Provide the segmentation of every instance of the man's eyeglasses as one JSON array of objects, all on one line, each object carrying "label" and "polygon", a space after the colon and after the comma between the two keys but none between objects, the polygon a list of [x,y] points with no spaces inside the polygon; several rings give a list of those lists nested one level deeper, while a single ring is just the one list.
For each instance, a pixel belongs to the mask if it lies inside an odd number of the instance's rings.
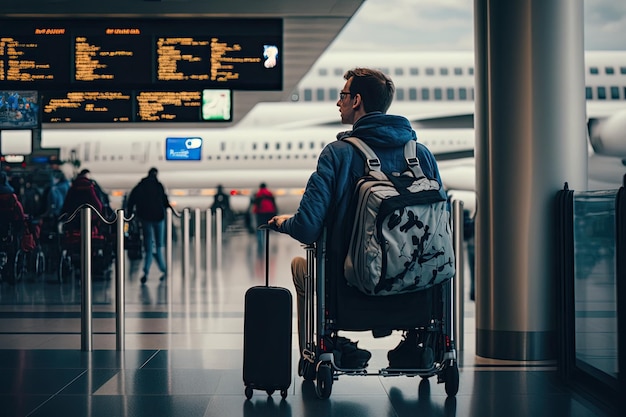
[{"label": "man's eyeglasses", "polygon": [[343,100],[347,95],[351,95],[351,94],[348,90],[348,92],[341,91],[339,94],[340,100]]}]

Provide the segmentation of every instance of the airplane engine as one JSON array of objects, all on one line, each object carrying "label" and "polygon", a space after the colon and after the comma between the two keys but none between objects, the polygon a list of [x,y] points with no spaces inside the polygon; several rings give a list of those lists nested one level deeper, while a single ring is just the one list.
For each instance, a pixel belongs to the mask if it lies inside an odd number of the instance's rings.
[{"label": "airplane engine", "polygon": [[590,140],[594,150],[598,154],[623,158],[626,157],[626,110],[623,110],[605,119],[599,120],[595,120],[591,123],[590,130]]}]

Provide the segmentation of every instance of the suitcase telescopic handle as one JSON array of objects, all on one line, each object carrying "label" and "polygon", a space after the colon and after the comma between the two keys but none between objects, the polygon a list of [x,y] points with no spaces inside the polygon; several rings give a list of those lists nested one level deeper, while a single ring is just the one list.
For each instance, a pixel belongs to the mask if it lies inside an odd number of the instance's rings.
[{"label": "suitcase telescopic handle", "polygon": [[264,230],[265,234],[265,275],[266,287],[269,286],[269,236],[271,228],[271,226],[267,224],[263,224],[259,226],[258,225],[258,230]]}]

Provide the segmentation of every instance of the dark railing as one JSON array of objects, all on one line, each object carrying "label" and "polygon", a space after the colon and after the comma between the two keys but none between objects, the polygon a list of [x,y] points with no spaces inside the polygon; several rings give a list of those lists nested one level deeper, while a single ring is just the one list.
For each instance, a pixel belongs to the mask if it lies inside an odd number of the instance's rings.
[{"label": "dark railing", "polygon": [[626,285],[626,209],[624,189],[577,192],[568,189],[566,184],[564,189],[557,194],[557,207],[558,277],[560,346],[559,372],[567,383],[596,398],[609,407],[616,407],[626,393],[624,376],[626,357],[625,351],[626,299],[624,293]]}]

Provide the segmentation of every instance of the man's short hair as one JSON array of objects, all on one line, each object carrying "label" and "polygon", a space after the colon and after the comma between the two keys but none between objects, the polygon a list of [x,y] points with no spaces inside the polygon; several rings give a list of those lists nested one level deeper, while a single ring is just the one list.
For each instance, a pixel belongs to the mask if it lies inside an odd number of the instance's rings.
[{"label": "man's short hair", "polygon": [[350,85],[350,91],[351,95],[360,94],[361,96],[365,112],[367,113],[375,111],[386,113],[392,102],[395,91],[395,87],[391,78],[382,72],[374,69],[366,68],[355,68],[347,71],[344,75],[345,80],[353,79]]},{"label": "man's short hair", "polygon": [[84,176],[90,173],[90,170],[86,169],[82,169],[78,175],[79,176]]},{"label": "man's short hair", "polygon": [[157,168],[153,167],[149,169],[148,174],[150,176],[155,176],[159,173],[158,172]]}]

